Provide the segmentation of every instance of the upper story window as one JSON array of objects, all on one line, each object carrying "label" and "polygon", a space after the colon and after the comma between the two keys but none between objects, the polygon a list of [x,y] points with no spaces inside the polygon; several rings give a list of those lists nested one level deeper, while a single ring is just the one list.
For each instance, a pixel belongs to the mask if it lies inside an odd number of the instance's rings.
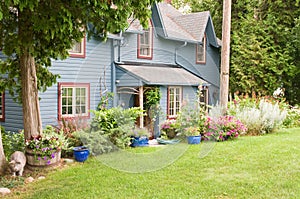
[{"label": "upper story window", "polygon": [[74,42],[74,44],[72,48],[72,49],[69,50],[69,53],[70,57],[85,58],[85,53],[86,43],[86,39],[84,38],[80,41],[82,42]]},{"label": "upper story window", "polygon": [[58,118],[59,120],[63,118],[82,117],[89,117],[90,99],[89,101],[90,91],[90,87],[89,83],[59,83],[58,86],[59,91],[58,102]]},{"label": "upper story window", "polygon": [[169,87],[168,90],[168,108],[167,112],[168,114],[168,118],[176,118],[180,110],[182,101],[182,87]]},{"label": "upper story window", "polygon": [[144,33],[138,35],[138,53],[137,51],[138,58],[151,59],[152,59],[153,51],[153,28],[151,22],[149,22],[149,28],[146,30],[144,30]]},{"label": "upper story window", "polygon": [[205,64],[206,60],[206,36],[205,34],[202,40],[202,44],[197,44],[196,47],[196,63],[199,64]]},{"label": "upper story window", "polygon": [[4,93],[0,93],[0,121],[4,121],[5,119],[5,106]]}]

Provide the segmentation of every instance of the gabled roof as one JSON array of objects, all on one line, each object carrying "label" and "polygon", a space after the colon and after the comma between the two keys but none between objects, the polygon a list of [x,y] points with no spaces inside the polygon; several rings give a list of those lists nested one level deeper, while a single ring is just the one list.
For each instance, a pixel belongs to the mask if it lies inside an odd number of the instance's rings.
[{"label": "gabled roof", "polygon": [[159,10],[164,29],[165,29],[165,37],[168,38],[188,40],[196,42],[201,42],[207,25],[209,15],[208,11],[204,12],[187,14],[185,15],[180,12],[174,8],[174,7],[169,4],[165,3],[158,3],[157,6]]},{"label": "gabled roof", "polygon": [[[183,14],[177,10],[171,5],[166,3],[156,3],[153,9],[157,9],[153,13],[157,14],[160,22],[155,23],[155,28],[160,27],[163,29],[157,32],[159,35],[167,39],[185,41],[193,43],[201,43],[205,32],[207,27],[207,25],[210,32],[210,35],[208,37],[210,41],[215,47],[219,47],[218,41],[214,31],[212,20],[209,11],[200,12],[187,14]],[[154,19],[155,16],[152,15]]]},{"label": "gabled roof", "polygon": [[[183,14],[172,6],[171,4],[165,3],[156,3],[152,9],[152,13],[153,25],[158,35],[166,39],[181,41],[185,41],[191,43],[202,43],[202,41],[205,31],[209,32],[207,36],[211,44],[216,47],[220,47],[221,41],[216,37],[213,25],[211,16],[209,11],[200,12],[187,14]],[[138,19],[131,18],[127,20],[129,25],[125,32],[138,33],[143,33],[142,29],[143,29]]]}]

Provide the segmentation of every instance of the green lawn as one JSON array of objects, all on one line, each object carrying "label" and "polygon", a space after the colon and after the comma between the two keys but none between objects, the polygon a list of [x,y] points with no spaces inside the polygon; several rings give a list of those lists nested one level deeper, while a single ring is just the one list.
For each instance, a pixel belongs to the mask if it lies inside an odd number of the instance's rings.
[{"label": "green lawn", "polygon": [[[296,129],[282,130],[280,132],[264,136],[250,137],[241,137],[236,140],[219,143],[202,143],[198,145],[187,145],[183,144],[177,147],[172,146],[168,147],[132,149],[123,154],[105,155],[100,159],[90,158],[83,164],[77,163],[65,169],[59,170],[47,175],[46,179],[37,181],[14,190],[8,198],[102,198],[163,198],[235,198],[300,198],[300,128]],[[126,161],[126,154],[131,157]],[[147,165],[152,165],[148,169]]]}]

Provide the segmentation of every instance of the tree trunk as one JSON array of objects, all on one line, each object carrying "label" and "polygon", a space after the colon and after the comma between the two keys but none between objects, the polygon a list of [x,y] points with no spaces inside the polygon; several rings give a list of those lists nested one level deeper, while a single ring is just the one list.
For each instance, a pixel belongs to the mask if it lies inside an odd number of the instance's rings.
[{"label": "tree trunk", "polygon": [[6,161],[4,153],[2,140],[2,136],[1,127],[0,130],[0,175],[3,175],[6,169]]},{"label": "tree trunk", "polygon": [[35,63],[34,57],[30,54],[26,48],[20,58],[21,78],[21,85],[22,101],[23,113],[24,133],[25,139],[29,139],[33,136],[34,137],[40,135],[42,132],[42,124],[40,115],[39,102],[38,94],[37,79]]}]

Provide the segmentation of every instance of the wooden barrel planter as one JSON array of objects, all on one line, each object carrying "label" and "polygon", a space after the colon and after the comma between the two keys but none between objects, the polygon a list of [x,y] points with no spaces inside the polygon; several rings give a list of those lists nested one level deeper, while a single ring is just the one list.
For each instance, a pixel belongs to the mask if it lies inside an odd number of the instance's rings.
[{"label": "wooden barrel planter", "polygon": [[61,150],[56,151],[53,155],[54,155],[53,157],[49,158],[50,157],[44,158],[42,157],[38,159],[36,158],[38,155],[38,153],[36,157],[35,154],[32,149],[26,149],[25,152],[26,159],[27,163],[27,167],[30,169],[34,169],[45,168],[58,165],[60,163],[61,157]]}]

